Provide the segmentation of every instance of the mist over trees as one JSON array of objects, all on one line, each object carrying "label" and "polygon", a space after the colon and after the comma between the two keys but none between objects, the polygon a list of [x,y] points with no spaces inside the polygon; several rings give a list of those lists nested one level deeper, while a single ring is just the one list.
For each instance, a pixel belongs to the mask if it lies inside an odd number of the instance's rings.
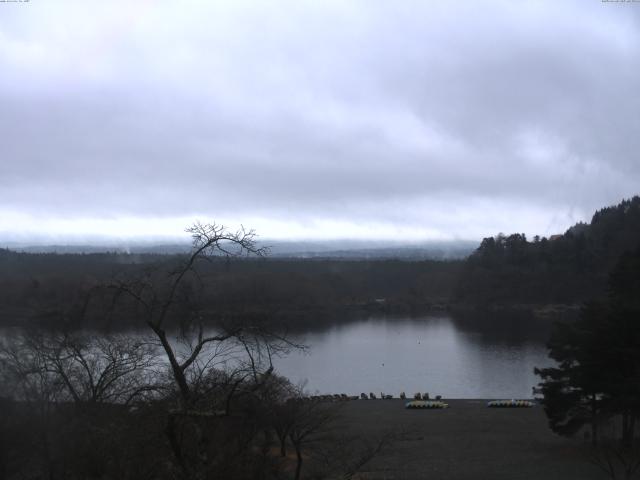
[{"label": "mist over trees", "polygon": [[[527,239],[522,233],[485,238],[475,252],[466,260],[434,261],[406,261],[395,259],[346,260],[342,259],[260,258],[213,257],[199,268],[208,277],[200,292],[200,300],[210,313],[233,318],[257,316],[284,324],[293,329],[320,326],[337,318],[353,318],[373,313],[409,315],[436,310],[498,305],[578,305],[585,300],[602,296],[606,289],[607,275],[621,254],[640,244],[640,199],[636,197],[595,213],[590,224],[577,224],[559,237]],[[22,325],[28,320],[43,324],[74,324],[78,327],[119,328],[136,325],[134,311],[122,309],[107,317],[108,298],[95,291],[95,287],[119,277],[139,277],[156,266],[173,262],[174,266],[188,259],[188,254],[169,255],[108,253],[76,254],[28,254],[0,249],[0,325]]]},{"label": "mist over trees", "polygon": [[[303,397],[302,389],[274,373],[273,358],[304,347],[294,343],[255,316],[236,318],[229,325],[202,302],[207,273],[202,268],[213,257],[264,254],[255,244],[253,231],[231,232],[219,225],[196,224],[189,229],[194,241],[191,254],[182,258],[165,258],[164,262],[122,272],[108,283],[93,285],[81,294],[82,302],[57,317],[58,322],[6,330],[0,342],[0,471],[2,478],[99,479],[178,478],[188,479],[211,478],[300,478],[304,463],[319,479],[328,475],[350,478],[355,472],[352,465],[361,465],[379,450],[342,434],[336,427],[340,403],[311,401]],[[92,312],[107,322],[121,314],[136,321],[138,329],[117,336],[87,331],[85,321]],[[334,442],[346,446],[341,452],[330,448]],[[294,459],[287,457],[287,447],[295,451]]]},{"label": "mist over trees", "polygon": [[501,235],[484,239],[479,247],[467,260],[461,272],[456,290],[456,297],[460,302],[487,304],[552,304],[556,303],[573,304],[604,295],[608,274],[621,255],[636,248],[640,243],[640,197],[636,196],[617,205],[601,209],[594,214],[589,224],[581,223],[570,228],[562,235],[540,238],[527,239],[524,234]]}]

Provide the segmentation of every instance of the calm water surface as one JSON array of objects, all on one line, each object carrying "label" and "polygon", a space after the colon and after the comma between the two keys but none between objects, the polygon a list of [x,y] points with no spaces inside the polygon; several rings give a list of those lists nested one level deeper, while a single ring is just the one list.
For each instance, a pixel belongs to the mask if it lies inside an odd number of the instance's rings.
[{"label": "calm water surface", "polygon": [[294,353],[275,362],[277,370],[295,382],[306,382],[306,389],[310,394],[339,393],[356,394],[372,392],[378,395],[382,392],[396,396],[403,390],[409,395],[419,391],[450,398],[531,398],[531,388],[539,382],[533,371],[534,367],[550,365],[543,336],[533,340],[529,333],[518,331],[505,333],[473,332],[459,327],[448,317],[428,317],[420,319],[372,319],[336,326],[324,331],[305,334],[295,338],[311,347],[308,354]]}]

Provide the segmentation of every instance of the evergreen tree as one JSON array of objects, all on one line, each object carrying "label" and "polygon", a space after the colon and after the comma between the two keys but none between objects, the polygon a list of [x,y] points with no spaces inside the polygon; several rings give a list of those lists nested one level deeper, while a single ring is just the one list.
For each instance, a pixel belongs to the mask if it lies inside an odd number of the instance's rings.
[{"label": "evergreen tree", "polygon": [[541,377],[545,408],[551,429],[562,435],[572,435],[586,425],[590,425],[594,444],[598,437],[598,425],[607,420],[620,419],[622,423],[621,439],[626,446],[633,442],[636,419],[640,414],[640,248],[634,252],[623,255],[610,275],[608,298],[602,302],[592,302],[584,306],[578,320],[573,324],[557,324],[548,345],[551,358],[558,362],[556,367],[535,370]]},{"label": "evergreen tree", "polygon": [[511,304],[554,303],[577,304],[604,294],[606,287],[608,274],[623,253],[632,249],[640,243],[640,197],[636,196],[617,205],[596,211],[590,223],[578,223],[562,234],[528,242],[524,234],[499,235],[484,239],[477,250],[466,261],[458,282],[457,299],[472,304],[498,303]]}]

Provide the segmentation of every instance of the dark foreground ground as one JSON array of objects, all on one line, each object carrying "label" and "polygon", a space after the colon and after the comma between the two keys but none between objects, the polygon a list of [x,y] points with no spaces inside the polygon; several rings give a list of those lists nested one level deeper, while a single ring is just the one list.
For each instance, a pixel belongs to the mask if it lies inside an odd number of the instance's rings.
[{"label": "dark foreground ground", "polygon": [[447,400],[451,408],[444,410],[406,410],[403,400],[361,400],[349,402],[341,412],[342,422],[351,433],[372,437],[395,434],[395,439],[361,469],[360,479],[424,479],[471,480],[496,479],[541,480],[603,479],[608,477],[589,462],[590,447],[582,439],[570,440],[557,436],[549,430],[543,409],[539,406],[527,409],[488,409],[485,400]]}]

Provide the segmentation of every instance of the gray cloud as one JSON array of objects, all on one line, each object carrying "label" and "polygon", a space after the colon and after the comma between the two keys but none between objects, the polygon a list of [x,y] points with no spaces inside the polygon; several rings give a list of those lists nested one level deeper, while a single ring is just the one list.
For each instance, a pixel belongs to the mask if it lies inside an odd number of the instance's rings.
[{"label": "gray cloud", "polygon": [[141,234],[165,220],[170,235],[178,224],[193,216],[254,224],[268,236],[349,236],[476,237],[507,231],[549,234],[587,217],[596,208],[636,193],[640,178],[640,94],[640,8],[634,4],[577,1],[559,2],[401,2],[400,7],[387,2],[161,2],[61,2],[0,5],[0,232],[49,228],[60,233],[90,229],[126,235],[137,218]]}]

